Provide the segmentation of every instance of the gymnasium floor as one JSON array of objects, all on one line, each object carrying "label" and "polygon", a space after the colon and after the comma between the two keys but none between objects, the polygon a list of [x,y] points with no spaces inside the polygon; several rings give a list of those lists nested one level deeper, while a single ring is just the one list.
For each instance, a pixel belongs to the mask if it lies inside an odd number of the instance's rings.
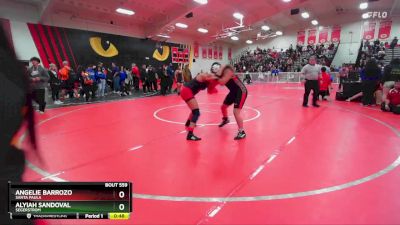
[{"label": "gymnasium floor", "polygon": [[40,164],[35,156],[28,155],[28,166],[25,176],[25,181],[133,181],[134,210],[129,221],[49,221],[44,224],[396,224],[400,223],[400,168],[400,117],[389,113],[383,113],[377,108],[362,107],[358,103],[338,102],[321,102],[322,108],[302,108],[301,103],[303,89],[300,84],[257,84],[248,86],[249,94],[244,112],[247,139],[240,141],[232,140],[238,130],[235,123],[221,129],[215,126],[220,120],[219,105],[227,92],[222,87],[217,95],[207,95],[204,91],[196,97],[201,104],[200,126],[194,132],[204,140],[196,143],[186,141],[183,123],[186,119],[189,111],[179,96],[154,97],[51,109],[43,115],[39,115],[38,127],[40,151],[45,164]]}]

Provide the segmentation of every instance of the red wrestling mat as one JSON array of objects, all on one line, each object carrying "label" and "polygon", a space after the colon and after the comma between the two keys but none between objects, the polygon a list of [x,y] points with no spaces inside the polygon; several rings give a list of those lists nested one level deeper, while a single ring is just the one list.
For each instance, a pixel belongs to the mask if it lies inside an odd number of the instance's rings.
[{"label": "red wrestling mat", "polygon": [[130,221],[49,221],[45,224],[278,224],[353,224],[358,223],[391,224],[400,223],[399,205],[400,181],[399,167],[400,159],[400,117],[389,113],[383,113],[377,108],[364,108],[357,103],[337,102],[320,102],[321,108],[301,108],[303,90],[299,84],[257,84],[248,87],[249,95],[243,112],[247,139],[240,141],[233,141],[237,128],[233,123],[221,129],[216,126],[221,120],[219,105],[227,94],[221,87],[217,95],[208,95],[203,91],[196,97],[200,105],[201,116],[195,133],[204,140],[195,143],[186,141],[183,124],[190,112],[179,96],[159,97],[95,104],[49,110],[43,115],[39,115],[38,134],[44,165],[32,156],[27,157],[31,164],[25,175],[25,181],[132,181],[134,186],[134,209]]}]

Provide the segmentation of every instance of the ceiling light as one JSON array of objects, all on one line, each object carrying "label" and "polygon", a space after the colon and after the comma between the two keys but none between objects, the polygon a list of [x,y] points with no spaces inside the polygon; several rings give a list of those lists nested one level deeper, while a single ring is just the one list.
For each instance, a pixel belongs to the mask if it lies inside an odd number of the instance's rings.
[{"label": "ceiling light", "polygon": [[364,19],[368,19],[369,17],[369,13],[365,13],[363,14],[362,15],[363,20]]},{"label": "ceiling light", "polygon": [[116,12],[127,15],[133,15],[136,13],[134,11],[126,9],[121,8],[117,8],[116,11]]},{"label": "ceiling light", "polygon": [[235,41],[239,40],[239,38],[235,36],[232,36],[231,39]]},{"label": "ceiling light", "polygon": [[312,20],[311,23],[313,25],[318,25],[318,21],[316,20]]},{"label": "ceiling light", "polygon": [[283,0],[283,2],[290,2],[292,0]]},{"label": "ceiling light", "polygon": [[188,29],[188,25],[181,23],[176,23],[175,25],[180,28],[186,29],[187,27]]},{"label": "ceiling light", "polygon": [[307,12],[303,12],[301,15],[302,17],[306,19],[310,17],[309,13]]},{"label": "ceiling light", "polygon": [[242,19],[244,17],[243,14],[237,12],[233,14],[233,17],[237,19]]},{"label": "ceiling light", "polygon": [[368,8],[368,2],[362,2],[363,3],[360,3],[359,7],[362,11],[363,10]]},{"label": "ceiling light", "polygon": [[283,32],[281,31],[276,31],[276,35],[283,35]]},{"label": "ceiling light", "polygon": [[254,42],[250,40],[247,40],[246,43],[248,44],[252,44]]},{"label": "ceiling light", "polygon": [[208,30],[203,28],[198,28],[198,31],[202,33],[208,33]]},{"label": "ceiling light", "polygon": [[320,31],[323,30],[323,26],[319,26],[319,29]]},{"label": "ceiling light", "polygon": [[203,5],[208,3],[208,0],[194,0],[194,2],[198,3]]},{"label": "ceiling light", "polygon": [[265,31],[271,30],[270,29],[270,27],[266,25],[264,25],[260,28]]},{"label": "ceiling light", "polygon": [[159,37],[166,38],[170,38],[170,36],[162,34],[158,34],[157,36]]}]

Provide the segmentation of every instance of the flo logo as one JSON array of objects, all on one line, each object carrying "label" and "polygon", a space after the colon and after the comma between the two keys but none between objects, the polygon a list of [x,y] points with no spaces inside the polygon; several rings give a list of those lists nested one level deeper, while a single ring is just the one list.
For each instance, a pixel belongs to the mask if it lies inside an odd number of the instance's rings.
[{"label": "flo logo", "polygon": [[104,49],[102,43],[102,39],[99,37],[91,37],[89,40],[91,47],[98,55],[109,58],[112,57],[119,55],[118,54],[118,50],[114,44],[108,41],[106,42],[108,46],[108,48],[106,49]]},{"label": "flo logo", "polygon": [[386,19],[388,16],[388,12],[384,11],[381,12],[377,11],[371,11],[373,12],[368,12],[363,15],[363,17],[375,19]]}]

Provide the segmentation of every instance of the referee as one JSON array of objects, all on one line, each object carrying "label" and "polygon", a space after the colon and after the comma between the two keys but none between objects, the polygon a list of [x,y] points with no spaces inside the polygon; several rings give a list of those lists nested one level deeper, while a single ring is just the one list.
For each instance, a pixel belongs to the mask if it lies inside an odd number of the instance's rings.
[{"label": "referee", "polygon": [[320,66],[316,65],[316,60],[315,56],[311,56],[309,59],[309,63],[302,68],[301,74],[304,79],[303,81],[305,85],[305,91],[303,101],[303,107],[308,107],[308,100],[311,90],[313,90],[313,106],[316,107],[320,107],[317,103],[319,91],[319,82],[320,70]]}]

